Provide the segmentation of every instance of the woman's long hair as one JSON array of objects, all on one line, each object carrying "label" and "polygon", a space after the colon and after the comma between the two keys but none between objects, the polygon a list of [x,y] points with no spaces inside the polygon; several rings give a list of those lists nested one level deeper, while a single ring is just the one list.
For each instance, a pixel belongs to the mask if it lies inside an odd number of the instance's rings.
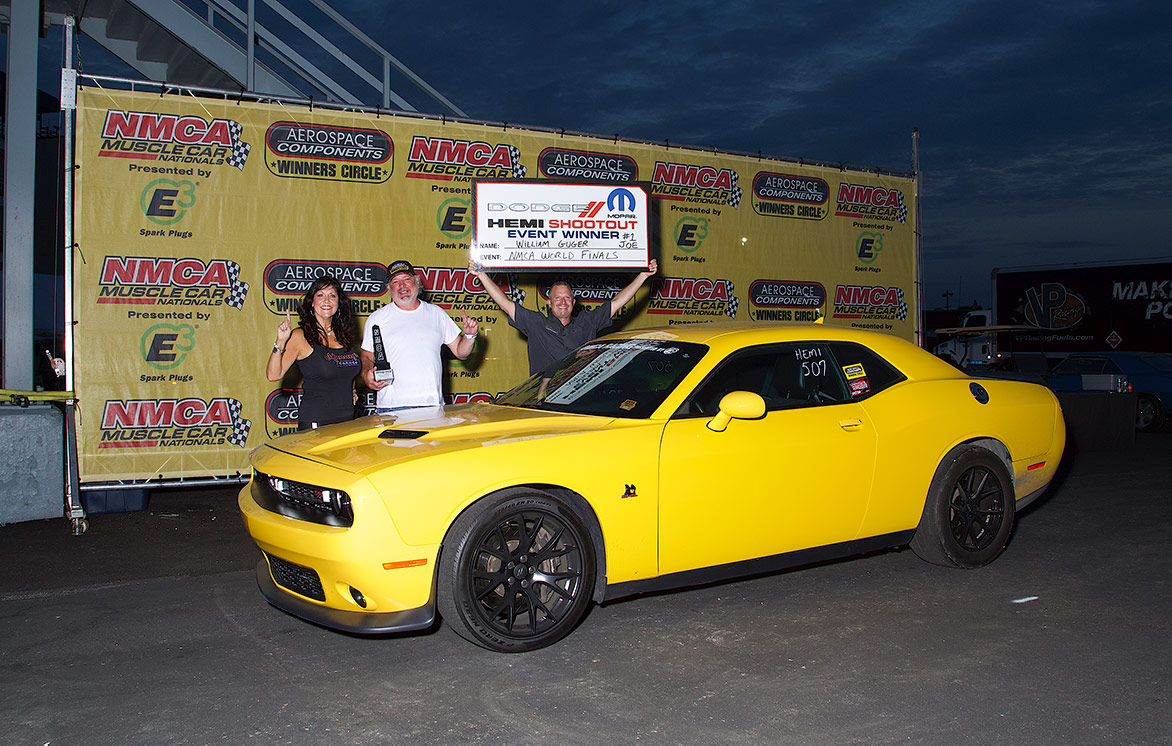
[{"label": "woman's long hair", "polygon": [[354,341],[354,326],[350,300],[337,280],[330,276],[323,276],[312,283],[297,310],[301,327],[307,341],[313,346],[329,346],[328,340],[319,325],[313,310],[313,300],[316,293],[325,288],[332,286],[338,297],[337,307],[331,323],[335,339],[343,348],[352,349]]}]

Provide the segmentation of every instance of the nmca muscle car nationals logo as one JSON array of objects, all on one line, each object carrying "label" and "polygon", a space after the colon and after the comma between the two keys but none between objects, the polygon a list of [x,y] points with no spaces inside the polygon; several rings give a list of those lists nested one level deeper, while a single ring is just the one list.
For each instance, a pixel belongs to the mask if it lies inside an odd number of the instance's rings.
[{"label": "nmca muscle car nationals logo", "polygon": [[540,153],[538,161],[539,172],[548,179],[583,180],[626,183],[636,181],[638,177],[638,165],[634,159],[624,155],[583,151],[559,148],[547,148]]},{"label": "nmca muscle car nationals logo", "polygon": [[835,216],[869,220],[881,220],[891,222],[905,223],[908,211],[902,191],[875,186],[842,183],[839,186]]},{"label": "nmca muscle car nationals logo", "polygon": [[890,329],[891,325],[883,322],[897,320],[902,322],[907,318],[908,307],[904,300],[904,291],[897,287],[838,285],[835,290],[833,318],[852,320],[850,326],[854,328],[879,329]]},{"label": "nmca muscle car nationals logo", "polygon": [[[423,267],[416,270],[422,281],[427,301],[447,310],[463,310],[467,312],[499,312],[500,308],[490,297],[477,277],[464,268],[432,267]],[[517,288],[517,275],[513,273],[498,273],[494,272],[489,275],[509,298],[518,303],[523,302],[525,295],[524,291]],[[483,316],[471,313],[480,323],[485,320]]]},{"label": "nmca muscle car nationals logo", "polygon": [[520,150],[514,146],[500,143],[494,144],[478,141],[455,140],[414,136],[410,147],[406,177],[447,181],[466,182],[472,179],[494,179],[525,178],[526,167],[520,163]]},{"label": "nmca muscle car nationals logo", "polygon": [[823,220],[829,213],[828,204],[830,187],[825,180],[813,177],[767,172],[763,171],[756,174],[753,181],[752,198],[754,210],[759,214],[764,216],[813,220]]},{"label": "nmca muscle car nationals logo", "polygon": [[252,424],[249,420],[241,418],[242,405],[238,400],[230,398],[217,398],[206,400],[196,397],[180,399],[106,400],[100,426],[99,448],[171,448],[218,447],[226,443],[244,448]]},{"label": "nmca muscle car nationals logo", "polygon": [[652,196],[655,198],[701,204],[727,205],[737,209],[744,191],[738,186],[739,177],[736,171],[729,169],[656,161],[652,177]]},{"label": "nmca muscle car nationals logo", "polygon": [[127,304],[189,306],[227,306],[242,309],[249,287],[248,283],[239,281],[240,267],[236,262],[220,259],[208,261],[196,258],[179,258],[106,256],[102,266],[96,303],[104,304]]},{"label": "nmca muscle car nationals logo", "polygon": [[263,275],[264,305],[274,314],[282,315],[287,311],[293,313],[310,287],[317,279],[328,276],[337,280],[350,299],[352,314],[367,316],[383,305],[378,299],[385,294],[389,278],[386,265],[374,262],[338,261],[281,258],[273,260],[265,267]]},{"label": "nmca muscle car nationals logo", "polygon": [[755,321],[815,321],[820,315],[818,310],[826,303],[826,292],[824,286],[819,282],[758,279],[751,283],[748,294],[750,318]]},{"label": "nmca muscle car nationals logo", "polygon": [[663,314],[696,317],[683,320],[669,319],[669,324],[703,321],[705,317],[736,317],[739,301],[735,295],[732,281],[724,279],[662,277],[652,279],[647,314]]},{"label": "nmca muscle car nationals logo", "polygon": [[212,165],[227,165],[243,170],[252,145],[241,140],[243,128],[239,122],[225,119],[206,120],[198,116],[108,110],[102,131],[102,144],[98,156],[126,158],[185,164]]},{"label": "nmca muscle car nationals logo", "polygon": [[391,138],[379,129],[357,128],[286,121],[273,123],[268,129],[265,138],[266,152],[265,163],[271,173],[284,178],[299,178],[362,183],[384,183],[390,178],[393,166],[393,144]]}]

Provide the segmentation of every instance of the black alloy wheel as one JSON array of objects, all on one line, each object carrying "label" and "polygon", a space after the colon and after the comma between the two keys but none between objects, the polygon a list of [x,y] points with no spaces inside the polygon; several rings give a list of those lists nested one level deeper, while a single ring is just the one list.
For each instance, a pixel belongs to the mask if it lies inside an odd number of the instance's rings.
[{"label": "black alloy wheel", "polygon": [[979,552],[988,548],[995,540],[1005,519],[1006,499],[1004,486],[995,474],[986,466],[978,465],[969,469],[961,475],[954,485],[949,507],[950,512],[949,521],[953,537],[962,548],[969,552]]},{"label": "black alloy wheel", "polygon": [[949,453],[937,470],[930,487],[921,519],[910,546],[923,560],[949,567],[975,568],[989,563],[999,555],[1008,542],[1015,514],[1015,497],[1012,480],[1004,463],[990,451],[978,446],[961,446]]},{"label": "black alloy wheel", "polygon": [[502,652],[521,652],[547,646],[567,635],[583,616],[589,604],[594,578],[594,547],[579,517],[567,506],[541,493],[530,492],[475,505],[452,526],[441,561],[439,604],[441,613],[456,633],[481,646]]}]

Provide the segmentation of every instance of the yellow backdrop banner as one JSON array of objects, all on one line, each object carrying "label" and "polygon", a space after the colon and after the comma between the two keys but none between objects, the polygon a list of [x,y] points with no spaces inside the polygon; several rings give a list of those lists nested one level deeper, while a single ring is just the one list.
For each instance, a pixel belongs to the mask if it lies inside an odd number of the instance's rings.
[{"label": "yellow backdrop banner", "polygon": [[[469,360],[447,362],[447,402],[487,401],[527,375],[526,343],[467,269],[473,181],[480,179],[548,179],[646,184],[652,196],[652,250],[660,271],[618,315],[612,329],[725,320],[786,321],[826,316],[826,323],[885,331],[914,340],[917,306],[913,178],[634,142],[402,116],[86,87],[78,89],[75,190],[75,387],[79,401],[79,456],[83,482],[244,474],[250,449],[295,429],[300,392],[296,366],[281,384],[269,384],[264,372],[279,322],[319,275],[335,275],[352,298],[359,323],[387,300],[387,263],[400,258],[410,260],[422,277],[426,297],[458,320],[462,310],[480,320],[482,333]],[[551,275],[501,272],[493,275],[507,294],[545,313]],[[606,301],[634,277],[634,272],[570,274],[575,294],[586,306]]]}]

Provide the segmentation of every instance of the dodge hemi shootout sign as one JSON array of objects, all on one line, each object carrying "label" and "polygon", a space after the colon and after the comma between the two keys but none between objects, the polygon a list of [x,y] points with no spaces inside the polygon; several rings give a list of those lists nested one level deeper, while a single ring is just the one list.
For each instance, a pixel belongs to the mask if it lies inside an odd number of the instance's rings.
[{"label": "dodge hemi shootout sign", "polygon": [[618,185],[551,183],[547,181],[482,181],[473,183],[474,226],[471,249],[471,257],[485,267],[498,269],[555,270],[592,268],[603,269],[645,269],[648,265],[650,246],[649,199],[646,188],[634,184]]}]

